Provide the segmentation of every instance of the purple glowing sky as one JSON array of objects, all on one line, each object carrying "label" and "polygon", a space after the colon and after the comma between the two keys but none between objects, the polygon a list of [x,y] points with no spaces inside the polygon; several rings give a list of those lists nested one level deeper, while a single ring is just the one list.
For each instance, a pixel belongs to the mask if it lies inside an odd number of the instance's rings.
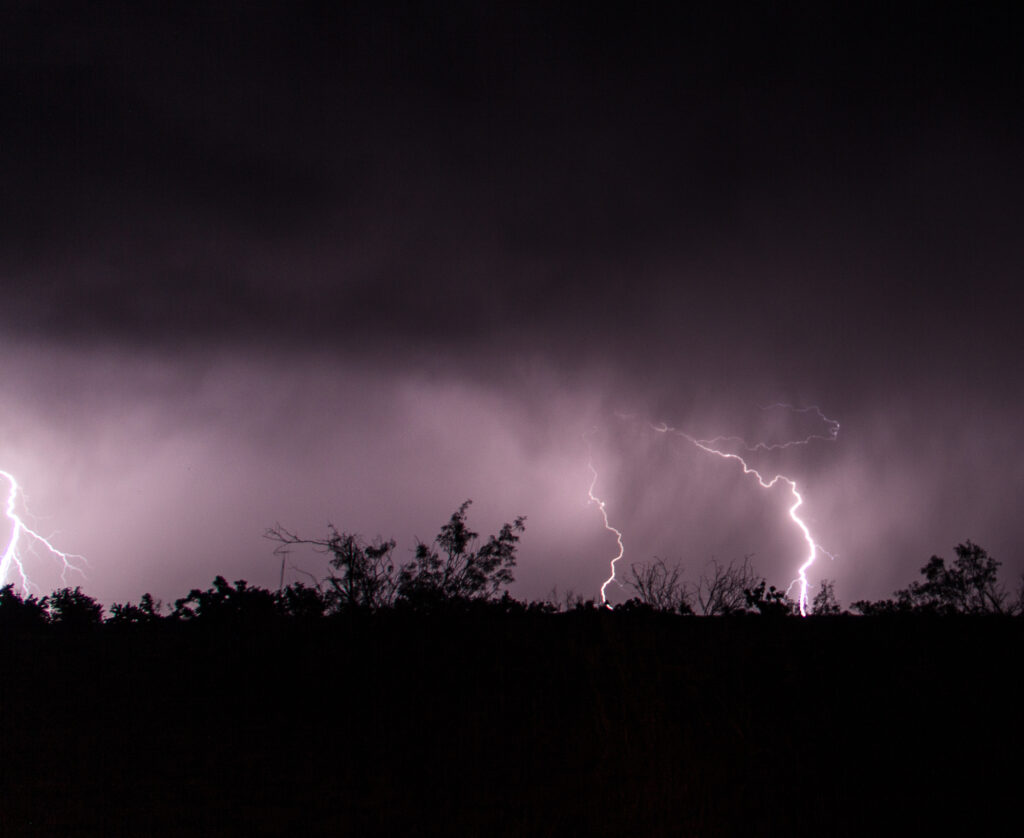
[{"label": "purple glowing sky", "polygon": [[[745,3],[666,18],[638,10],[576,20],[487,3],[442,13],[432,6],[276,4],[180,13],[139,10],[136,4],[26,4],[5,13],[0,336],[0,466],[19,475],[40,529],[93,563],[84,587],[103,601],[178,596],[219,574],[273,587],[280,568],[261,532],[278,521],[314,538],[327,526],[397,538],[400,554],[431,536],[465,498],[474,499],[469,522],[484,534],[525,513],[516,595],[540,598],[556,587],[596,596],[615,546],[588,500],[587,430],[611,518],[625,534],[628,562],[663,557],[698,573],[709,559],[753,558],[772,583],[789,583],[802,543],[785,516],[787,495],[761,492],[724,462],[647,431],[646,421],[664,421],[700,436],[757,431],[759,404],[817,404],[843,424],[840,439],[781,458],[780,469],[799,480],[816,538],[838,557],[811,576],[835,578],[841,601],[881,596],[912,579],[929,556],[971,538],[1004,562],[1008,581],[1023,569],[1020,306],[1013,291],[1024,269],[1020,12],[961,18],[929,6],[929,18],[770,12]],[[295,565],[319,574],[323,561],[293,554]]]}]

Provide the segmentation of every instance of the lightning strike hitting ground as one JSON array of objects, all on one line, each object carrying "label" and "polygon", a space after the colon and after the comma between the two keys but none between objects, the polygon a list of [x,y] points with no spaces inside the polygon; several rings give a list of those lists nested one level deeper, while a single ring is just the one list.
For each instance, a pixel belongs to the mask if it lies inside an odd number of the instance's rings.
[{"label": "lightning strike hitting ground", "polygon": [[598,473],[593,463],[593,454],[588,434],[584,434],[588,447],[588,461],[587,466],[592,474],[592,479],[588,489],[588,498],[590,503],[597,505],[602,517],[604,528],[615,535],[618,546],[618,553],[610,560],[610,575],[600,588],[601,601],[606,607],[610,607],[607,602],[606,590],[609,584],[616,580],[616,563],[623,558],[625,550],[621,531],[611,525],[607,514],[606,503],[593,493],[598,480]]},{"label": "lightning strike hitting ground", "polygon": [[775,404],[761,409],[766,410],[780,408],[796,413],[813,413],[828,426],[828,434],[811,434],[803,438],[780,443],[757,443],[751,445],[741,438],[722,436],[704,440],[698,439],[681,430],[673,428],[664,423],[651,427],[659,433],[673,433],[682,437],[701,449],[722,458],[737,461],[745,474],[753,475],[762,488],[770,489],[780,482],[788,486],[794,501],[788,512],[790,518],[800,531],[808,549],[808,554],[798,568],[796,577],[787,589],[787,594],[795,585],[799,587],[798,603],[801,616],[806,616],[809,611],[808,594],[809,581],[806,574],[817,558],[819,552],[830,555],[817,544],[807,524],[796,512],[805,503],[795,480],[780,473],[766,479],[759,471],[748,464],[744,458],[733,452],[721,450],[718,446],[724,442],[737,442],[748,452],[779,450],[807,444],[815,440],[833,441],[837,438],[840,426],[839,422],[826,417],[818,407],[797,408],[787,404]]},{"label": "lightning strike hitting ground", "polygon": [[83,556],[63,552],[51,544],[48,539],[26,525],[17,511],[19,497],[23,498],[23,494],[15,477],[7,471],[0,470],[0,478],[7,481],[9,487],[4,512],[11,526],[9,539],[0,559],[0,587],[7,585],[9,575],[14,571],[18,578],[23,595],[29,595],[35,587],[29,578],[21,551],[20,543],[23,539],[28,541],[30,548],[34,550],[40,546],[59,562],[61,580],[66,583],[67,573],[72,571],[84,575],[83,571],[75,562],[88,563]]},{"label": "lightning strike hitting ground", "polygon": [[618,552],[610,561],[610,575],[600,588],[601,602],[607,606],[606,590],[609,584],[615,580],[616,563],[624,556],[624,545],[621,532],[609,523],[605,502],[594,494],[594,490],[598,478],[598,474],[592,463],[588,463],[588,467],[593,474],[593,478],[588,491],[589,501],[597,505],[601,513],[605,529],[617,536]]},{"label": "lightning strike hitting ground", "polygon": [[[737,453],[721,449],[724,443],[732,443],[750,453],[774,451],[808,444],[815,440],[836,441],[840,426],[839,422],[826,417],[817,406],[799,408],[781,403],[767,406],[761,410],[783,409],[793,413],[805,414],[812,413],[828,427],[827,433],[810,434],[803,438],[776,443],[758,442],[752,445],[738,436],[720,436],[709,439],[699,439],[681,430],[669,426],[665,423],[650,426],[657,432],[678,435],[699,448],[721,458],[738,462],[746,475],[753,475],[762,488],[770,489],[780,483],[788,485],[793,501],[788,511],[789,517],[798,528],[807,546],[807,555],[798,568],[796,577],[786,592],[799,585],[799,610],[803,617],[809,613],[807,572],[815,562],[819,553],[832,556],[817,544],[806,522],[797,514],[804,501],[795,480],[780,473],[767,478]],[[616,535],[619,548],[618,554],[611,560],[611,574],[601,587],[601,602],[607,606],[606,588],[616,579],[616,564],[624,556],[623,534],[609,523],[605,502],[593,494],[598,477],[591,454],[588,467],[594,476],[587,493],[590,502],[598,505],[606,529]]]}]

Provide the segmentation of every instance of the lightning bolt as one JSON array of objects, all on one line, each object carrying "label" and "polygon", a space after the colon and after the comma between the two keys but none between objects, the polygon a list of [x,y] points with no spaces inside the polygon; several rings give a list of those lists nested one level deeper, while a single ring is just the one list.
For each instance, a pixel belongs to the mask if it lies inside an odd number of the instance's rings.
[{"label": "lightning bolt", "polygon": [[[829,418],[816,406],[796,407],[781,402],[761,408],[762,410],[784,409],[793,413],[812,414],[828,427],[826,432],[809,434],[802,438],[777,443],[761,442],[750,444],[738,436],[720,436],[708,439],[699,439],[686,432],[663,423],[649,426],[656,432],[677,435],[704,451],[721,458],[739,463],[745,475],[752,475],[762,489],[771,489],[781,483],[788,486],[793,502],[788,511],[788,516],[798,529],[807,547],[807,554],[798,568],[796,577],[787,588],[787,595],[795,586],[799,586],[798,605],[802,617],[809,612],[808,592],[809,584],[807,573],[821,553],[833,558],[832,554],[818,545],[808,525],[798,513],[805,501],[795,480],[781,473],[768,477],[752,466],[741,455],[723,448],[725,443],[731,443],[749,453],[776,451],[809,444],[816,440],[832,442],[838,438],[840,422]],[[610,563],[610,575],[600,588],[602,603],[608,607],[606,589],[616,578],[616,564],[625,555],[622,532],[610,524],[605,502],[594,493],[599,476],[593,462],[592,449],[588,438],[588,465],[592,478],[588,491],[589,502],[598,505],[605,529],[617,536],[618,552]]]},{"label": "lightning bolt", "polygon": [[838,436],[840,423],[825,416],[817,406],[799,408],[781,403],[762,408],[766,410],[781,408],[798,413],[813,413],[828,426],[827,434],[811,434],[801,439],[772,444],[760,442],[750,446],[742,437],[722,436],[703,440],[663,423],[651,426],[653,430],[662,433],[672,433],[682,437],[700,449],[724,459],[739,463],[745,475],[753,475],[760,487],[770,489],[780,483],[787,485],[794,501],[788,511],[788,516],[799,530],[807,546],[807,555],[798,568],[796,577],[787,589],[787,595],[794,586],[799,586],[798,604],[801,616],[806,616],[809,611],[807,571],[812,567],[820,553],[832,556],[817,544],[808,525],[797,512],[805,502],[795,480],[780,473],[767,478],[738,454],[716,447],[725,442],[735,442],[748,452],[779,450],[808,444],[815,440],[834,441]]},{"label": "lightning bolt", "polygon": [[604,528],[615,535],[618,547],[618,552],[610,562],[610,576],[605,580],[600,589],[601,600],[604,607],[609,607],[607,600],[606,589],[616,578],[616,563],[624,557],[624,545],[622,532],[610,524],[605,501],[596,496],[594,492],[598,479],[598,473],[593,463],[592,450],[588,439],[588,451],[589,457],[587,465],[592,475],[592,479],[588,491],[589,502],[597,505],[602,517]]},{"label": "lightning bolt", "polygon": [[83,556],[64,552],[53,545],[50,540],[28,526],[17,512],[18,500],[25,497],[14,475],[4,470],[0,470],[0,478],[7,481],[8,491],[4,512],[11,525],[10,537],[0,559],[0,586],[7,584],[8,576],[14,571],[19,579],[23,595],[29,595],[34,587],[27,573],[20,549],[20,542],[25,538],[34,546],[40,546],[59,562],[61,580],[66,583],[68,572],[76,572],[84,576],[84,572],[75,562],[89,563]]}]

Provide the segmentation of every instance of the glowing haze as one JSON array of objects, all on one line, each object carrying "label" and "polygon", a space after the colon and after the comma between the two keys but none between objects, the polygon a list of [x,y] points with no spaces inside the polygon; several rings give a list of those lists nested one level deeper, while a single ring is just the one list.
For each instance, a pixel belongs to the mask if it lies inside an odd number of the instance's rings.
[{"label": "glowing haze", "polygon": [[[401,4],[218,3],[182,10],[107,3],[21,4],[4,18],[4,199],[0,204],[0,465],[30,496],[15,514],[57,548],[89,557],[83,588],[104,600],[177,597],[219,575],[275,587],[281,567],[261,533],[276,521],[314,537],[327,526],[393,538],[409,553],[469,497],[473,529],[488,534],[521,513],[527,518],[514,594],[538,598],[556,589],[599,598],[619,530],[628,552],[616,567],[658,556],[699,574],[708,561],[742,558],[783,588],[816,544],[829,548],[804,570],[809,587],[833,577],[840,601],[887,595],[968,537],[1004,562],[1008,580],[1022,569],[1024,461],[1018,450],[1023,353],[1014,290],[1024,272],[1024,118],[1018,50],[1024,27],[1015,9],[981,14],[931,3],[926,11],[717,3],[664,13],[650,7],[531,11],[520,4]],[[761,411],[771,404],[815,405],[843,421],[842,437],[782,449],[771,445],[831,430],[814,412]],[[36,545],[41,591],[61,584],[60,562]],[[291,555],[290,580],[323,571],[322,557]],[[655,433],[642,417],[667,418],[688,437]],[[18,582],[13,553],[4,572]]]}]

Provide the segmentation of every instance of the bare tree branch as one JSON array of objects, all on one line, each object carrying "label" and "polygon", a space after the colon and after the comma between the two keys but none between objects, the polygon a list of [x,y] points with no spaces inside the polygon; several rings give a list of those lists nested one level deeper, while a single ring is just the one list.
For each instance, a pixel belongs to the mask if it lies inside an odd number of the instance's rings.
[{"label": "bare tree branch", "polygon": [[678,563],[669,568],[662,559],[656,559],[650,563],[633,563],[630,568],[632,579],[626,583],[636,591],[640,600],[658,610],[688,614],[692,612],[689,593],[681,578],[682,567]]},{"label": "bare tree branch", "polygon": [[734,562],[724,565],[713,559],[710,563],[710,571],[702,575],[694,586],[693,591],[698,613],[705,616],[724,615],[746,611],[747,607],[746,591],[754,589],[761,579],[752,569],[750,555],[746,555],[740,565]]}]

